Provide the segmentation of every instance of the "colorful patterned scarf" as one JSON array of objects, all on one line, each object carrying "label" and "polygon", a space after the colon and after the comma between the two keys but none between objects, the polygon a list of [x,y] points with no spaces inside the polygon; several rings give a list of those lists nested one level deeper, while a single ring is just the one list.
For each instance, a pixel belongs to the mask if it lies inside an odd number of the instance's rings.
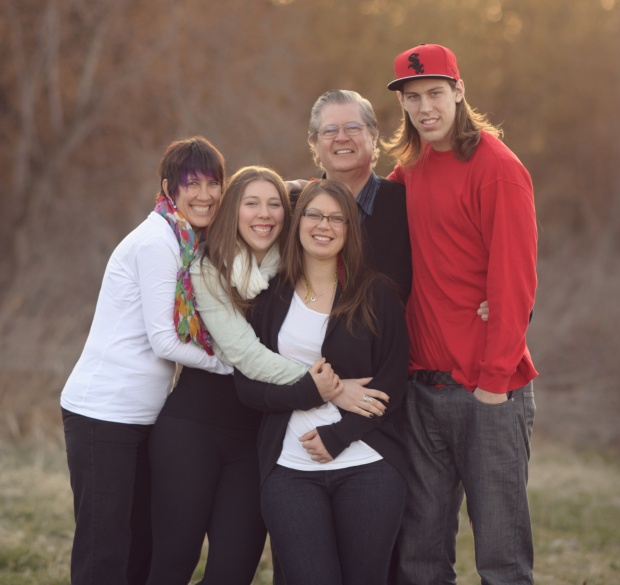
[{"label": "colorful patterned scarf", "polygon": [[205,229],[201,229],[195,232],[189,223],[166,196],[160,195],[157,199],[154,211],[159,214],[168,222],[176,237],[180,248],[181,266],[177,274],[177,281],[175,293],[174,322],[178,337],[183,343],[193,342],[204,349],[209,355],[213,355],[212,340],[195,306],[195,298],[190,276],[190,264],[196,259],[199,244],[204,238]]}]

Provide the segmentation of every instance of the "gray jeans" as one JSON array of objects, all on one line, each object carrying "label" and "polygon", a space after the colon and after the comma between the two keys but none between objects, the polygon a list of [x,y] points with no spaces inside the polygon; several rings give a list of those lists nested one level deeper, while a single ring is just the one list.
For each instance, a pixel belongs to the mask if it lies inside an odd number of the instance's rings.
[{"label": "gray jeans", "polygon": [[406,401],[407,422],[405,426],[405,437],[411,458],[407,489],[406,507],[394,557],[392,583],[400,585],[453,585],[457,582],[454,568],[458,517],[464,492],[467,498],[467,510],[474,534],[477,569],[483,585],[533,585],[533,547],[529,509],[526,491],[531,437],[536,407],[531,383],[511,393],[508,401],[495,405],[483,404],[461,385],[453,384],[438,388],[416,381],[410,383]]}]

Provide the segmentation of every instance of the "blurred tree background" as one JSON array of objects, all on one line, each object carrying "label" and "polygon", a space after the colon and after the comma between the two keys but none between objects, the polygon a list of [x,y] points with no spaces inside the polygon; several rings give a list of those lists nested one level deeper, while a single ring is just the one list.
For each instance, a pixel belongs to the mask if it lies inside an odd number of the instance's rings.
[{"label": "blurred tree background", "polygon": [[[396,54],[423,41],[444,44],[456,51],[469,102],[505,128],[505,141],[533,174],[540,229],[539,293],[529,341],[539,372],[537,432],[586,446],[620,448],[620,395],[614,373],[620,347],[620,140],[620,4],[614,0],[298,0],[0,0],[0,204],[0,437],[15,440],[49,437],[59,426],[58,396],[86,338],[106,261],[114,247],[151,209],[158,186],[156,168],[164,148],[174,139],[202,133],[226,155],[229,172],[245,164],[268,164],[288,178],[316,175],[305,139],[310,106],[328,88],[356,89],[374,104],[384,135],[390,135],[401,118],[395,95],[386,89]],[[378,170],[388,173],[392,162],[383,156]]]}]

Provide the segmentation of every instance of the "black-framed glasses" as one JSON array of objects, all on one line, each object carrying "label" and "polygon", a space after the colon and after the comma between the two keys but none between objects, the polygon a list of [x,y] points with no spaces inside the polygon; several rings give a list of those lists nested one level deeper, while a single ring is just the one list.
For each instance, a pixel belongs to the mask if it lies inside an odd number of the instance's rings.
[{"label": "black-framed glasses", "polygon": [[348,223],[348,221],[344,216],[336,215],[326,216],[317,211],[311,210],[303,210],[302,215],[312,222],[318,224],[324,219],[328,220],[328,222],[333,226],[342,226]]},{"label": "black-framed glasses", "polygon": [[354,136],[360,134],[362,130],[366,125],[355,122],[350,122],[340,126],[334,125],[329,125],[322,128],[318,131],[319,135],[323,138],[327,139],[331,139],[336,137],[341,127],[348,136]]}]

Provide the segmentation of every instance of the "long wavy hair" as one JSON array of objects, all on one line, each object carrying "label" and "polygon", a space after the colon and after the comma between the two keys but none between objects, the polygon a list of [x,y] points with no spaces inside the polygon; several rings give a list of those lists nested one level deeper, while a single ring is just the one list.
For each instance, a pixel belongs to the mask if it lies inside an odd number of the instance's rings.
[{"label": "long wavy hair", "polygon": [[[469,105],[464,97],[457,105],[452,137],[452,148],[456,157],[460,160],[467,161],[472,157],[480,140],[481,131],[485,131],[498,138],[503,138],[503,130],[490,122],[487,115],[480,113]],[[397,164],[404,168],[411,167],[419,161],[425,149],[425,145],[403,107],[400,125],[391,137],[382,141],[385,152],[394,159]],[[457,82],[447,80],[454,92]]]},{"label": "long wavy hair", "polygon": [[244,248],[247,252],[248,263],[246,273],[249,278],[251,265],[252,251],[248,244],[238,235],[238,225],[239,211],[244,193],[249,184],[256,181],[266,181],[275,186],[284,209],[284,214],[282,231],[274,244],[279,246],[280,254],[289,232],[291,220],[291,206],[288,193],[281,177],[272,169],[262,166],[248,166],[240,169],[232,175],[222,196],[219,208],[207,231],[206,243],[200,263],[208,259],[221,276],[221,283],[234,305],[242,314],[249,308],[249,302],[241,297],[232,283],[231,269],[236,255]]},{"label": "long wavy hair", "polygon": [[357,206],[353,195],[349,188],[341,182],[324,179],[309,182],[300,194],[293,216],[290,229],[282,257],[281,280],[294,288],[305,272],[304,253],[299,234],[302,214],[319,194],[325,194],[333,198],[340,207],[346,220],[344,244],[337,260],[337,267],[341,280],[340,284],[342,291],[330,313],[330,320],[337,318],[342,320],[350,332],[354,333],[354,326],[357,321],[373,334],[377,333],[377,323],[373,305],[372,285],[377,275],[366,266],[364,259],[361,228],[359,223]]}]

